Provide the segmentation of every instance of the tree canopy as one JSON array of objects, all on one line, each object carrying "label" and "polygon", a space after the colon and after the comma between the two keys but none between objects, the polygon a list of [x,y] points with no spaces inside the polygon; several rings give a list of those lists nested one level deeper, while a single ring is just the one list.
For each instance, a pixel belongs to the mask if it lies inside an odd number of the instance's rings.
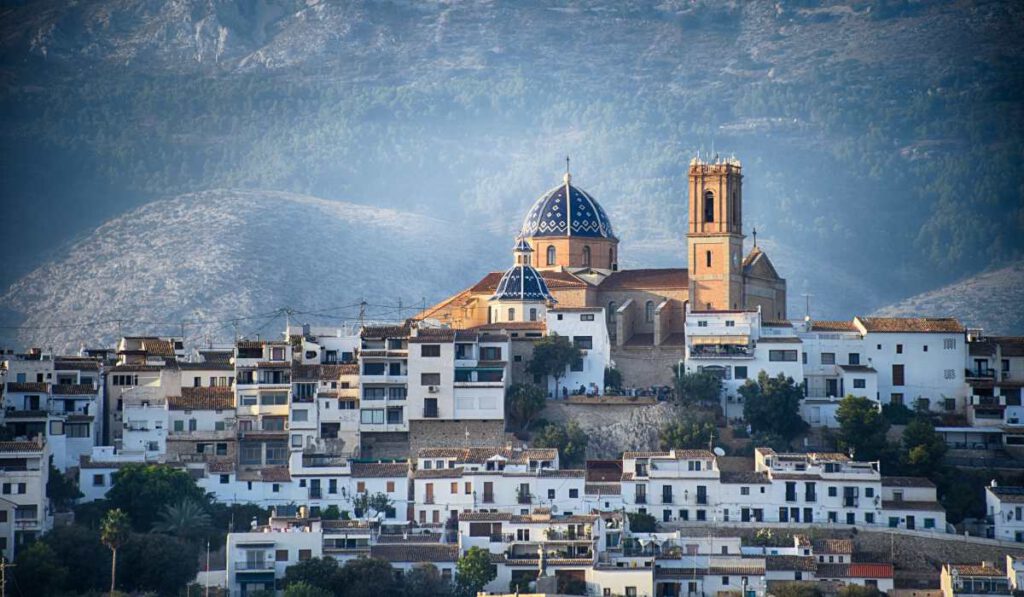
[{"label": "tree canopy", "polygon": [[867,461],[877,461],[886,456],[889,446],[886,435],[890,427],[889,422],[882,414],[876,402],[864,397],[848,395],[841,401],[836,414],[836,419],[839,425],[837,439],[840,449],[853,452],[854,459]]},{"label": "tree canopy", "polygon": [[771,377],[762,370],[756,380],[749,379],[737,390],[744,399],[744,416],[754,432],[764,432],[780,436],[788,442],[805,432],[808,426],[799,413],[799,407],[803,394],[802,388],[796,384],[792,378],[787,377],[781,373],[775,377]]},{"label": "tree canopy", "polygon": [[574,345],[567,337],[553,333],[535,342],[533,355],[527,366],[528,372],[535,376],[546,377],[551,376],[555,381],[555,392],[559,391],[559,381],[566,373],[569,366],[580,359],[582,355],[579,348]]},{"label": "tree canopy", "polygon": [[541,388],[533,384],[523,383],[517,383],[509,386],[506,392],[505,401],[505,410],[506,420],[513,429],[525,430],[533,419],[546,407],[546,392]]},{"label": "tree canopy", "polygon": [[676,394],[679,401],[685,404],[717,404],[721,395],[721,379],[717,376],[706,372],[685,373],[676,376]]},{"label": "tree canopy", "polygon": [[114,475],[114,484],[107,494],[107,500],[110,507],[120,509],[128,515],[132,522],[133,529],[142,532],[150,530],[166,506],[177,504],[185,500],[190,500],[204,505],[208,504],[207,496],[186,471],[161,465],[133,464],[122,468]]},{"label": "tree canopy", "polygon": [[531,442],[532,446],[538,448],[554,448],[558,450],[560,459],[560,467],[569,468],[582,465],[586,460],[586,454],[589,438],[586,432],[574,421],[569,421],[568,425],[549,424],[534,436]]},{"label": "tree canopy", "polygon": [[479,547],[472,547],[457,561],[456,572],[456,579],[460,592],[464,595],[474,595],[483,590],[488,583],[497,577],[496,567],[491,563],[490,553]]},{"label": "tree canopy", "polygon": [[659,431],[659,439],[662,450],[706,448],[714,435],[716,430],[714,419],[705,413],[688,410],[682,410],[672,419],[663,424]]}]

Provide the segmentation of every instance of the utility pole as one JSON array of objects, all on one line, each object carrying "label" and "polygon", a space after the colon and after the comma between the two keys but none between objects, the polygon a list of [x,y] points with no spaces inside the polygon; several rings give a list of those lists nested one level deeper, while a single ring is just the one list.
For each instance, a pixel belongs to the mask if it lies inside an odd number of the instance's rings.
[{"label": "utility pole", "polygon": [[205,597],[209,597],[210,587],[210,544],[208,539],[206,545],[206,572],[205,593]]},{"label": "utility pole", "polygon": [[364,327],[365,323],[365,319],[367,303],[365,300],[361,300],[360,305],[359,316],[360,328]]},{"label": "utility pole", "polygon": [[399,297],[398,300],[398,318],[399,322],[403,322],[404,321],[403,304],[401,297]]},{"label": "utility pole", "polygon": [[8,563],[5,557],[0,559],[0,597],[6,597],[6,569],[8,568],[15,567],[15,565]]}]

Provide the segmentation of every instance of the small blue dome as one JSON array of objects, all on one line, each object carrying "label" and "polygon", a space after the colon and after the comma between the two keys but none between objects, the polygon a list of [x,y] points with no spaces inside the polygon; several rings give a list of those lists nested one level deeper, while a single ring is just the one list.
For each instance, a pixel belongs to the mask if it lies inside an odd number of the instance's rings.
[{"label": "small blue dome", "polygon": [[534,204],[524,220],[520,234],[526,237],[549,237],[572,236],[606,238],[615,238],[609,218],[603,209],[588,193],[570,184],[570,179],[567,174],[565,181],[539,198]]},{"label": "small blue dome", "polygon": [[542,301],[557,302],[551,294],[543,278],[536,269],[529,265],[513,265],[501,278],[490,300],[533,301]]}]

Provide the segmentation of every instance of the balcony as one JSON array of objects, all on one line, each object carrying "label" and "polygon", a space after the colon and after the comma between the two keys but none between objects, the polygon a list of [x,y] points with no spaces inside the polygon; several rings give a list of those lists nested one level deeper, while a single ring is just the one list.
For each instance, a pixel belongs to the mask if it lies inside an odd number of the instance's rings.
[{"label": "balcony", "polygon": [[859,507],[859,500],[856,498],[848,497],[844,497],[843,502],[843,507],[854,508]]},{"label": "balcony", "polygon": [[661,497],[661,503],[666,505],[670,505],[674,503],[672,494],[663,494]]},{"label": "balcony", "polygon": [[272,571],[275,567],[275,563],[272,561],[241,561],[235,563],[235,571]]},{"label": "balcony", "polygon": [[489,492],[485,492],[483,495],[482,499],[482,503],[489,504],[494,503],[494,494]]},{"label": "balcony", "polygon": [[435,504],[435,499],[433,495],[429,494],[424,497],[423,502],[423,503],[427,505],[431,505]]},{"label": "balcony", "polygon": [[967,378],[984,379],[995,379],[995,369],[989,368],[983,368],[977,367],[973,369],[965,369],[965,375]]},{"label": "balcony", "polygon": [[532,504],[532,497],[530,494],[521,492],[517,494],[517,504]]},{"label": "balcony", "polygon": [[646,504],[647,500],[646,495],[640,494],[636,494],[635,497],[634,503],[637,504]]},{"label": "balcony", "polygon": [[745,346],[731,345],[695,345],[690,350],[689,358],[697,360],[745,359],[753,359],[755,355],[753,350]]},{"label": "balcony", "polygon": [[322,488],[309,488],[309,499],[314,500],[322,499]]}]

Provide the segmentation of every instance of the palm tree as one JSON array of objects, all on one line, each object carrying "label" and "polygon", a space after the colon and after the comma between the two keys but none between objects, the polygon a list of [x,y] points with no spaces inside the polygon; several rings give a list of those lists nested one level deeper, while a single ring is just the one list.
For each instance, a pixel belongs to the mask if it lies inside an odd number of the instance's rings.
[{"label": "palm tree", "polygon": [[151,532],[168,534],[188,540],[198,539],[206,535],[210,529],[211,525],[210,517],[201,504],[192,499],[187,498],[176,504],[168,504],[163,507],[157,520],[152,527]]},{"label": "palm tree", "polygon": [[101,542],[112,551],[111,582],[110,592],[112,596],[115,590],[116,574],[117,550],[128,541],[131,529],[129,519],[126,513],[119,509],[114,509],[107,512],[101,524]]}]

